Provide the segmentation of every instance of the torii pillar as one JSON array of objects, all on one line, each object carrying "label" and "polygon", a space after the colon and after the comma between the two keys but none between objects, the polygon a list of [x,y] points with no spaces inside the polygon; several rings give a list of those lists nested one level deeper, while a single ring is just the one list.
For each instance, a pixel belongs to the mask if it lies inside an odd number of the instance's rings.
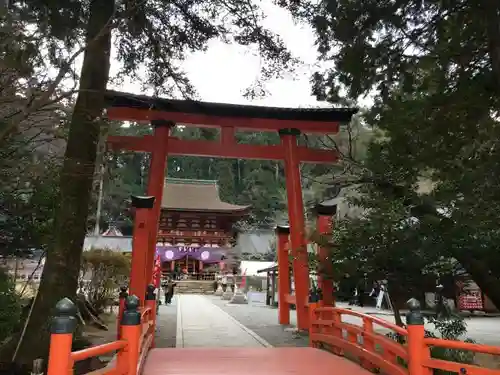
[{"label": "torii pillar", "polygon": [[290,230],[288,226],[281,225],[276,227],[277,247],[278,269],[278,320],[281,325],[290,325],[290,305],[287,299],[290,294],[290,275],[289,252],[289,236]]},{"label": "torii pillar", "polygon": [[[328,249],[320,246],[318,250],[319,265],[318,266],[318,285],[322,292],[322,304],[325,306],[335,306],[335,302],[333,294],[334,290],[332,277],[333,269],[332,259],[330,258]],[[315,209],[317,215],[316,230],[321,237],[326,236],[331,237],[334,223],[334,217],[337,211],[337,205],[330,205],[330,206],[318,204]],[[331,277],[325,277],[325,274]]]},{"label": "torii pillar", "polygon": [[305,232],[305,227],[304,210],[302,193],[297,138],[301,132],[297,129],[280,129],[279,133],[284,149],[284,160],[288,207],[288,212],[290,228],[290,247],[292,258],[292,264],[295,287],[295,301],[297,317],[297,328],[300,330],[307,330],[309,317],[307,304],[309,291],[309,272],[307,248]]},{"label": "torii pillar", "polygon": [[150,122],[154,130],[153,137],[154,146],[151,155],[150,165],[148,175],[147,195],[155,197],[154,205],[149,214],[148,223],[149,231],[149,239],[147,251],[146,276],[147,283],[152,283],[153,279],[153,272],[159,223],[161,212],[161,206],[167,168],[168,143],[171,129],[176,125],[173,122],[164,120],[155,120]]}]

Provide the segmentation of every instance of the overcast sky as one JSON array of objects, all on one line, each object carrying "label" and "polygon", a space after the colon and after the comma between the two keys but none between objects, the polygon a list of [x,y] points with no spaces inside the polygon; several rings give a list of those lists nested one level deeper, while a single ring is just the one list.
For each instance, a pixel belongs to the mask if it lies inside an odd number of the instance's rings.
[{"label": "overcast sky", "polygon": [[[304,66],[300,67],[294,76],[268,82],[266,86],[269,94],[266,98],[250,100],[243,97],[243,91],[252,84],[258,76],[260,64],[260,58],[252,53],[250,49],[234,45],[227,45],[218,41],[212,41],[207,52],[193,53],[184,64],[184,68],[198,92],[200,99],[206,101],[286,107],[328,106],[326,103],[319,103],[310,95],[311,87],[309,80],[315,63],[317,55],[314,45],[314,36],[311,28],[305,25],[296,25],[287,11],[273,5],[269,1],[265,0],[261,3],[267,15],[265,26],[270,28],[281,36],[291,51],[304,62]],[[128,82],[119,87],[113,86],[112,88],[137,94],[141,94],[141,89],[139,85]]]}]

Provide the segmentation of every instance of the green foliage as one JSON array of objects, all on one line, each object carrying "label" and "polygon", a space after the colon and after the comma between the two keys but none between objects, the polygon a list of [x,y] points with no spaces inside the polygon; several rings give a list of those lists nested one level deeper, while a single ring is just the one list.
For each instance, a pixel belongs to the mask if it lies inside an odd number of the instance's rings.
[{"label": "green foliage", "polygon": [[[0,177],[6,183],[0,191],[0,223],[0,253],[4,255],[15,254],[19,255],[30,249],[39,249],[46,250],[52,238],[52,228],[55,208],[57,207],[57,198],[58,166],[47,160],[36,162],[27,161],[19,158],[16,166],[5,167],[0,173]],[[20,179],[15,171],[24,167],[26,174]],[[17,152],[14,156],[20,156]]]},{"label": "green foliage", "polygon": [[240,255],[240,259],[242,260],[249,261],[274,261],[276,260],[276,256],[275,252],[271,251],[270,251],[266,253],[253,254],[244,252]]},{"label": "green foliage", "polygon": [[120,286],[125,285],[130,273],[131,260],[128,255],[110,250],[104,249],[92,249],[83,253],[82,267],[80,284],[84,293],[86,293],[88,300],[97,311],[102,311],[104,307],[115,301],[117,290]]},{"label": "green foliage", "polygon": [[[444,319],[436,319],[432,318],[428,320],[434,325],[437,334],[429,331],[425,332],[427,337],[438,338],[442,338],[448,340],[457,340],[464,341],[468,343],[474,343],[473,339],[462,339],[467,332],[467,323],[461,318],[454,317],[456,318]],[[470,351],[443,348],[439,347],[431,347],[431,357],[442,360],[467,364],[474,364],[475,353]],[[441,370],[434,370],[434,375],[452,375],[455,373]]]},{"label": "green foliage", "polygon": [[0,268],[0,342],[10,337],[14,332],[14,331],[19,325],[21,313],[21,306],[19,298],[15,290],[15,284],[11,277],[10,278],[6,270]]},{"label": "green foliage", "polygon": [[[189,179],[218,180],[220,195],[222,200],[232,203],[252,206],[251,216],[240,226],[243,230],[256,227],[268,228],[287,219],[285,177],[282,163],[271,161],[204,158],[185,156],[168,157],[168,177]],[[130,225],[129,219],[125,214],[128,210],[127,200],[131,194],[144,194],[147,186],[149,162],[149,154],[119,152],[106,154],[105,161],[106,170],[104,182],[103,221]],[[359,118],[335,137],[323,137],[305,136],[299,139],[300,143],[315,148],[339,150],[342,158],[348,162],[334,170],[345,169],[350,160],[362,158],[366,151],[366,142],[371,136],[371,132],[361,125]],[[332,186],[332,166],[305,164],[301,169],[303,181],[304,201],[307,208],[321,199],[330,198],[328,188]],[[182,139],[216,141],[220,135],[213,129],[178,127],[173,130],[173,135]],[[279,134],[267,132],[241,132],[236,134],[239,143],[267,145],[280,144]],[[151,129],[143,124],[133,124],[129,127],[112,129],[114,134],[127,135],[142,135],[151,133]]]},{"label": "green foliage", "polygon": [[333,275],[326,275],[331,277],[348,273],[356,279],[362,277],[365,273],[369,280],[387,280],[391,292],[391,296],[398,304],[413,296],[419,296],[435,282],[436,274],[447,272],[452,265],[442,261],[438,251],[428,239],[428,235],[435,229],[431,226],[422,225],[415,218],[411,218],[402,200],[392,200],[384,199],[383,195],[374,193],[369,195],[363,195],[357,198],[351,198],[351,203],[368,209],[363,216],[352,218],[348,217],[336,223],[333,233],[333,242],[324,244],[330,251],[331,257],[334,261]]}]

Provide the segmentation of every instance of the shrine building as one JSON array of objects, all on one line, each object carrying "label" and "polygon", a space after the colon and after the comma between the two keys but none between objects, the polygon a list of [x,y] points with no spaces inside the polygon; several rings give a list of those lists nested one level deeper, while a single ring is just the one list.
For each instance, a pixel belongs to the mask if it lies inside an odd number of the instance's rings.
[{"label": "shrine building", "polygon": [[156,250],[161,260],[163,273],[185,270],[190,277],[198,279],[213,279],[214,272],[207,273],[207,266],[213,271],[224,269],[226,260],[232,247],[236,241],[238,233],[233,224],[247,216],[251,207],[231,204],[221,201],[217,182],[209,180],[192,180],[168,178],[164,186]]}]

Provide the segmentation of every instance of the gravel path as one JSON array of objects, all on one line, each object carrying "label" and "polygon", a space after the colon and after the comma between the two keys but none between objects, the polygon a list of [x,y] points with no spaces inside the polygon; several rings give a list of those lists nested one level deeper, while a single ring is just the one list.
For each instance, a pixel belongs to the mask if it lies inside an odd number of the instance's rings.
[{"label": "gravel path", "polygon": [[[253,331],[258,335],[275,347],[308,347],[308,338],[287,330],[282,326],[278,324],[277,317],[277,309],[268,307],[264,304],[256,302],[252,302],[246,305],[232,305],[218,297],[212,296],[206,296],[210,301],[220,308],[246,327]],[[295,324],[295,313],[291,312],[291,323]]]}]

